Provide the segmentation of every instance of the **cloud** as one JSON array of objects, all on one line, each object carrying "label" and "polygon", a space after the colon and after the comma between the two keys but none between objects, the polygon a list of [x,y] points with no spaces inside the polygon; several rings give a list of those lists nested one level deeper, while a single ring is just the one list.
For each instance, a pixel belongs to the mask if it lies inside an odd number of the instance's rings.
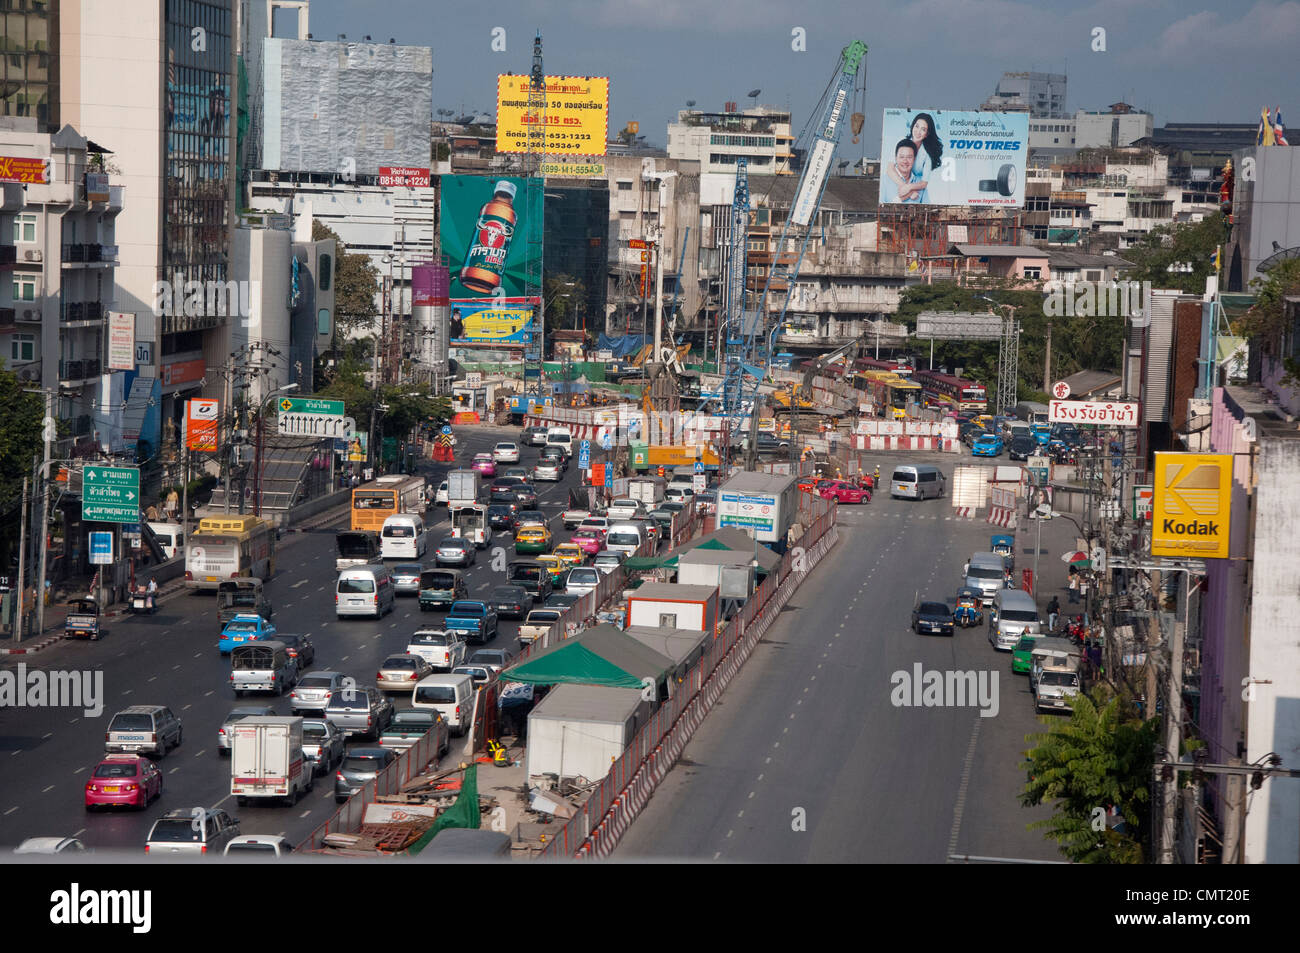
[{"label": "cloud", "polygon": [[1258,54],[1268,50],[1278,50],[1290,56],[1300,38],[1300,3],[1294,0],[1278,3],[1259,1],[1243,14],[1226,17],[1214,11],[1201,11],[1181,18],[1164,29],[1153,43],[1154,53],[1162,60],[1182,59],[1197,56],[1211,56],[1220,61],[1225,54],[1243,52]]}]

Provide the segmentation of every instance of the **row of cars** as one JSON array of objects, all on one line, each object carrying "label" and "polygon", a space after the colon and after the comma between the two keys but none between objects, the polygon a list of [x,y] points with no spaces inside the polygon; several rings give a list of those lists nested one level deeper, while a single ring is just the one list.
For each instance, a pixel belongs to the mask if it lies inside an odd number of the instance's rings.
[{"label": "row of cars", "polygon": [[1006,451],[1010,459],[1023,461],[1034,455],[1054,453],[1058,456],[1069,453],[1082,442],[1082,436],[1075,425],[1067,423],[1045,424],[1026,422],[1009,417],[985,416],[960,423],[959,438],[970,447],[972,456],[997,457]]}]

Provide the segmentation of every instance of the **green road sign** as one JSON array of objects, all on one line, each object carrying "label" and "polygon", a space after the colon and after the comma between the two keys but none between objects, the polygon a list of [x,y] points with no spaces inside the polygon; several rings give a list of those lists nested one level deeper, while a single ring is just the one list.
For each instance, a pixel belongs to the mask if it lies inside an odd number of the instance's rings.
[{"label": "green road sign", "polygon": [[334,416],[344,416],[344,401],[332,399],[306,398],[298,398],[282,397],[277,403],[280,412],[288,414],[310,414]]},{"label": "green road sign", "polygon": [[100,466],[89,464],[84,467],[82,493],[82,520],[87,521],[126,523],[138,523],[140,511],[139,469],[135,467]]}]

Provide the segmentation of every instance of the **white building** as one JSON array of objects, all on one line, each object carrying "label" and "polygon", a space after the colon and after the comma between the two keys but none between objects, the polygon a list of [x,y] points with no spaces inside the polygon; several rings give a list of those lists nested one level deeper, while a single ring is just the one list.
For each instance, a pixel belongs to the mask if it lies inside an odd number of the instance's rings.
[{"label": "white building", "polygon": [[1116,103],[1101,111],[1076,111],[1073,123],[1074,128],[1073,139],[1078,148],[1120,148],[1129,146],[1138,140],[1151,137],[1154,129],[1153,117],[1150,113],[1138,111],[1126,103]]},{"label": "white building", "polygon": [[1067,75],[1036,72],[1004,72],[992,96],[982,104],[981,109],[991,111],[1028,111],[1032,119],[1067,119],[1065,108],[1067,84]]},{"label": "white building", "polygon": [[708,113],[691,109],[678,111],[678,121],[667,126],[667,151],[670,158],[699,162],[702,174],[734,172],[737,158],[744,155],[751,174],[792,175],[794,135],[791,130],[791,113],[765,105],[738,112],[730,102],[731,110],[720,113]]},{"label": "white building", "polygon": [[[58,394],[55,415],[70,422],[73,436],[89,436],[101,376],[108,376],[108,313],[117,309],[116,271],[117,259],[116,221],[123,208],[123,187],[109,184],[109,176],[91,172],[87,140],[69,126],[53,135],[37,132],[35,118],[0,117],[0,151],[13,178],[5,180],[0,216],[0,268],[9,272],[10,280],[0,285],[0,331],[8,340],[2,352],[6,368],[17,374],[24,384]],[[48,160],[48,173],[40,168]]]}]

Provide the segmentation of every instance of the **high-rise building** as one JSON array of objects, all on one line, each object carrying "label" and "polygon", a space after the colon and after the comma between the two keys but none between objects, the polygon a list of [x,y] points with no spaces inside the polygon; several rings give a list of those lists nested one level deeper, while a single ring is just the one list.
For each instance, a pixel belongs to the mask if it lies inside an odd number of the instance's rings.
[{"label": "high-rise building", "polygon": [[992,96],[982,104],[981,109],[989,111],[1028,111],[1032,119],[1055,119],[1066,118],[1066,95],[1067,75],[1036,72],[1004,72]]},{"label": "high-rise building", "polygon": [[40,132],[56,132],[60,127],[59,109],[58,0],[5,0],[0,5],[0,36],[4,41],[3,54],[0,58],[0,116],[29,117],[37,121]]},{"label": "high-rise building", "polygon": [[791,130],[791,113],[766,106],[761,106],[738,112],[734,103],[728,103],[728,110],[720,113],[709,113],[691,109],[679,111],[677,123],[669,123],[667,151],[670,158],[700,162],[701,173],[735,172],[737,157],[745,156],[751,174],[794,174],[794,136]]}]

